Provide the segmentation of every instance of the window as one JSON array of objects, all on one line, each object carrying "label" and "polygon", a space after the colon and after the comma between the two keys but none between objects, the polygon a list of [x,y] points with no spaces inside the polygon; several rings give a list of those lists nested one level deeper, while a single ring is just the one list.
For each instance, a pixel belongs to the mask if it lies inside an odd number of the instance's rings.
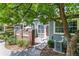
[{"label": "window", "polygon": [[38,25],[38,37],[39,37],[43,38],[44,36],[44,25]]},{"label": "window", "polygon": [[0,33],[4,33],[5,31],[5,30],[4,26],[0,25]]},{"label": "window", "polygon": [[69,32],[71,33],[75,33],[77,30],[77,21],[71,21],[73,22],[69,22]]},{"label": "window", "polygon": [[[69,31],[71,33],[75,33],[77,29],[77,21],[70,21],[69,23],[68,21]],[[63,29],[62,22],[55,22],[55,33],[63,33],[64,32]]]},{"label": "window", "polygon": [[15,32],[19,32],[20,29],[21,31],[21,26],[15,26],[14,28]]},{"label": "window", "polygon": [[40,33],[44,33],[44,26],[42,25],[38,25],[38,32]]},{"label": "window", "polygon": [[61,22],[56,23],[58,22],[56,22],[55,25],[55,32],[59,33],[63,33],[63,27]]}]

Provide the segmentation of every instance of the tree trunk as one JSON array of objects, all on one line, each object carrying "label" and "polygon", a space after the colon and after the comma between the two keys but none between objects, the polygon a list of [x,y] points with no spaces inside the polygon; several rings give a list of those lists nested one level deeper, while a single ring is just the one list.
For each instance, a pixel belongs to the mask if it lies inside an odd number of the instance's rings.
[{"label": "tree trunk", "polygon": [[32,30],[32,45],[36,44],[35,43],[35,30]]},{"label": "tree trunk", "polygon": [[79,37],[79,32],[77,32],[70,40],[69,44],[68,45],[68,53],[67,51],[68,54],[66,55],[70,56],[74,56],[75,54],[75,52],[77,47],[76,44],[77,46],[77,41]]},{"label": "tree trunk", "polygon": [[77,40],[79,37],[79,31],[77,31],[77,33],[71,38],[68,28],[68,25],[67,20],[65,16],[64,8],[64,4],[62,3],[60,3],[59,6],[60,13],[60,17],[63,23],[63,26],[64,34],[67,39],[67,48],[66,55],[69,56],[74,56],[75,55],[75,51],[77,42]]},{"label": "tree trunk", "polygon": [[64,4],[62,3],[59,4],[60,13],[60,17],[63,23],[63,25],[64,35],[68,38],[70,38],[70,35],[68,29],[68,24],[65,16],[64,9]]},{"label": "tree trunk", "polygon": [[68,29],[68,25],[67,20],[65,16],[64,8],[64,4],[62,3],[59,4],[60,17],[62,21],[63,25],[64,34],[67,39],[67,51],[66,52],[68,53],[66,53],[68,56],[70,51],[69,48],[70,36]]}]

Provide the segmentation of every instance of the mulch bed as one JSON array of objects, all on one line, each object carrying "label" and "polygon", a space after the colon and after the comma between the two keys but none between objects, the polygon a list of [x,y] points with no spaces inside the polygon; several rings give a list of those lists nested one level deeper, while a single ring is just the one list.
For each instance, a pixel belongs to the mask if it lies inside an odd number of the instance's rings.
[{"label": "mulch bed", "polygon": [[48,47],[47,45],[42,51],[40,55],[43,56],[65,56],[65,54],[60,53],[53,51],[53,49]]}]

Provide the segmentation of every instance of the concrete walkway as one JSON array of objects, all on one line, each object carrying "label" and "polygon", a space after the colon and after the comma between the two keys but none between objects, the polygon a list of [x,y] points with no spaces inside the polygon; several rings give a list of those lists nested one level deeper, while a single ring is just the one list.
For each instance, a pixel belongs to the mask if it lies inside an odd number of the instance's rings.
[{"label": "concrete walkway", "polygon": [[6,47],[5,49],[5,42],[2,40],[0,40],[0,56],[40,56],[41,51],[46,45],[46,43],[42,43],[34,45],[33,47],[28,49],[24,49],[23,51],[19,52],[20,51],[15,52],[7,49]]},{"label": "concrete walkway", "polygon": [[20,52],[14,52],[16,53],[13,52],[11,56],[40,56],[41,50],[47,45],[44,43],[45,44],[41,43],[43,44],[35,45],[31,48],[27,49],[26,49]]},{"label": "concrete walkway", "polygon": [[[38,40],[34,42],[39,43],[33,46],[34,47],[27,49],[22,50],[24,51],[18,52],[12,52],[11,56],[40,56],[41,51],[47,44],[47,39],[42,39],[38,38],[35,40]],[[39,42],[39,40],[40,40],[40,41]]]},{"label": "concrete walkway", "polygon": [[11,51],[5,48],[5,42],[2,40],[0,40],[0,56],[9,56],[11,53]]}]

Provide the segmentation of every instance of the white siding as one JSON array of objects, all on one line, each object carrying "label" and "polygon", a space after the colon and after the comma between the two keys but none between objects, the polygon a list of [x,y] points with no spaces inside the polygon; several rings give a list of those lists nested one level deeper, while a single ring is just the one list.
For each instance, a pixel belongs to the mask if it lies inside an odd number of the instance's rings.
[{"label": "white siding", "polygon": [[49,39],[52,39],[53,33],[53,21],[50,21],[48,27],[48,34],[49,32],[48,36],[49,34]]}]

